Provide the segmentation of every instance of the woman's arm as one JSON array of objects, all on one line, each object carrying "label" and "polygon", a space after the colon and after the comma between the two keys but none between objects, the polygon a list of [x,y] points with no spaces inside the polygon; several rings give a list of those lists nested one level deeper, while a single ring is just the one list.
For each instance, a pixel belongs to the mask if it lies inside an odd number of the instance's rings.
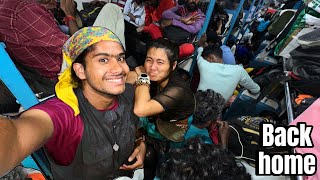
[{"label": "woman's arm", "polygon": [[[134,112],[137,116],[141,117],[145,117],[159,114],[160,113],[164,112],[164,109],[162,105],[158,102],[152,99],[151,100],[150,91],[150,85],[146,84],[141,84],[136,87],[135,94]],[[145,67],[140,66],[135,68],[137,74],[145,73],[146,72],[144,68]]]}]

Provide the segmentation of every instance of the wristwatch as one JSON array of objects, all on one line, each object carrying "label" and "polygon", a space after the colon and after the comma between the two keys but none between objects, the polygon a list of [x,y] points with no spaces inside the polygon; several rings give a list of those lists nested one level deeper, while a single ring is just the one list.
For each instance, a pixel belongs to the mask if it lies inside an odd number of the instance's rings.
[{"label": "wristwatch", "polygon": [[141,73],[138,77],[137,82],[136,80],[136,84],[137,86],[141,85],[145,85],[150,86],[151,82],[150,84],[150,79],[148,75],[148,74],[145,73]]}]

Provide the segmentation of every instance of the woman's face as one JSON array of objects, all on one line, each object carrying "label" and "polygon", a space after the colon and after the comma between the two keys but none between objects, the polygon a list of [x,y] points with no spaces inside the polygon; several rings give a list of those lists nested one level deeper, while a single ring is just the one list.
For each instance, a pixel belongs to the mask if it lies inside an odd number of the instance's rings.
[{"label": "woman's face", "polygon": [[170,62],[164,49],[152,47],[148,50],[144,65],[145,69],[149,76],[151,81],[161,82],[167,80],[171,71],[175,68],[175,64],[172,70],[170,67]]}]

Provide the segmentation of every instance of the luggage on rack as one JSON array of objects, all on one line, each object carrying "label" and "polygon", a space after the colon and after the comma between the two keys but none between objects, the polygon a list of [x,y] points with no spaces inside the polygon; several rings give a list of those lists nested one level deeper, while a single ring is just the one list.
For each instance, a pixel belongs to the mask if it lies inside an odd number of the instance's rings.
[{"label": "luggage on rack", "polygon": [[250,64],[251,67],[264,67],[270,65],[274,65],[278,63],[278,59],[273,56],[274,52],[274,47],[285,38],[291,29],[296,20],[299,16],[300,12],[303,11],[304,6],[299,9],[299,10],[288,9],[280,12],[278,18],[276,15],[275,20],[269,27],[268,30],[268,36],[266,40],[262,42],[257,52],[258,52],[255,57]]},{"label": "luggage on rack", "polygon": [[276,122],[271,119],[266,118],[262,117],[247,116],[243,116],[228,122],[231,128],[230,139],[228,146],[229,151],[235,154],[238,159],[243,159],[252,166],[255,166],[256,156],[257,151],[263,150],[269,154],[281,154],[288,153],[289,149],[285,147],[274,147],[264,148],[260,146],[260,142],[259,127],[261,123],[271,123],[277,126]]},{"label": "luggage on rack", "polygon": [[259,95],[253,95],[248,92],[248,90],[242,90],[238,95],[234,101],[224,115],[223,119],[230,120],[242,116],[258,116],[262,114],[269,113],[275,116],[279,116],[284,109],[285,109],[283,101],[284,101],[284,93],[283,86],[280,82],[285,76],[281,67],[279,66],[270,66],[272,67],[267,67],[260,70],[255,70],[249,74],[253,75],[253,79],[260,87],[261,91]]},{"label": "luggage on rack", "polygon": [[260,101],[259,95],[253,95],[248,92],[248,90],[244,90],[239,93],[239,94],[228,110],[225,113],[223,117],[224,120],[232,120],[237,118],[241,116],[259,116],[259,115],[268,113],[273,114],[277,116],[281,113],[283,108],[280,101],[274,98],[269,98],[265,95]]},{"label": "luggage on rack", "polygon": [[286,65],[286,69],[291,72],[288,73],[291,78],[290,82],[290,87],[293,88],[302,93],[309,94],[313,96],[320,97],[320,54],[319,50],[320,46],[311,47],[307,47],[303,48],[300,46],[294,50],[290,53],[291,57],[287,60]]}]

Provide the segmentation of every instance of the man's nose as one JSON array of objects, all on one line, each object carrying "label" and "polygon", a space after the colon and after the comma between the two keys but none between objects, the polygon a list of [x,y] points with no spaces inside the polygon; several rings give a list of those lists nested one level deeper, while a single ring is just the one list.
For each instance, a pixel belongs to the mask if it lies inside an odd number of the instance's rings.
[{"label": "man's nose", "polygon": [[121,73],[123,71],[122,67],[119,63],[119,62],[115,57],[110,63],[110,68],[112,73]]}]

